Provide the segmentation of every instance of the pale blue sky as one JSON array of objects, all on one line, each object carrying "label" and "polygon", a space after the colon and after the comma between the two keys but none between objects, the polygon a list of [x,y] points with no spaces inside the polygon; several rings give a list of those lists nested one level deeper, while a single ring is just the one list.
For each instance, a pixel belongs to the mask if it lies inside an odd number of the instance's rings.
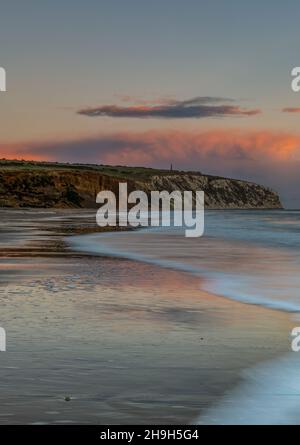
[{"label": "pale blue sky", "polygon": [[[86,134],[103,129],[157,127],[163,123],[145,122],[91,122],[75,115],[69,107],[80,108],[119,101],[117,95],[141,96],[148,98],[171,95],[179,99],[208,95],[234,98],[242,101],[244,106],[264,109],[264,115],[240,122],[238,126],[267,127],[298,129],[298,117],[280,114],[281,107],[300,105],[299,96],[290,90],[290,69],[299,63],[299,30],[300,4],[297,0],[276,1],[198,0],[154,0],[150,2],[141,0],[88,0],[84,2],[76,0],[48,1],[29,0],[25,1],[1,1],[0,34],[0,64],[7,69],[9,92],[0,104],[0,120],[6,123],[2,136],[12,141],[24,137],[49,137],[56,127],[57,133],[67,137],[75,126],[78,133]],[[14,135],[12,120],[18,121],[19,133]],[[199,122],[184,122],[187,128],[199,126]],[[236,126],[236,121],[231,119],[220,124]],[[164,122],[164,126],[170,127],[174,123]],[[200,125],[216,125],[209,121]],[[27,116],[19,116],[27,111]]]}]

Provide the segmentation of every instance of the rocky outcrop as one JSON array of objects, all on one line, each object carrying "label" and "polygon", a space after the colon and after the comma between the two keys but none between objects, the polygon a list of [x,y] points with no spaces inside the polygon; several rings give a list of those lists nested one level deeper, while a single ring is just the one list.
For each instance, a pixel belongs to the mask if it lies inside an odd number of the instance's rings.
[{"label": "rocky outcrop", "polygon": [[66,169],[54,167],[50,168],[35,168],[31,169],[21,168],[0,168],[0,207],[24,207],[47,208],[51,207],[62,208],[97,208],[95,200],[97,193],[102,190],[110,190],[118,194],[119,182],[128,182],[128,191],[137,189],[146,191],[148,193],[152,190],[166,190],[170,192],[174,190],[203,190],[205,194],[205,204],[206,208],[239,209],[273,209],[282,207],[278,194],[267,188],[250,182],[204,175],[196,173],[170,172],[155,174],[148,174],[143,179],[139,176],[135,177],[134,169],[125,177],[118,176],[118,174],[105,174],[102,170],[95,168]]}]

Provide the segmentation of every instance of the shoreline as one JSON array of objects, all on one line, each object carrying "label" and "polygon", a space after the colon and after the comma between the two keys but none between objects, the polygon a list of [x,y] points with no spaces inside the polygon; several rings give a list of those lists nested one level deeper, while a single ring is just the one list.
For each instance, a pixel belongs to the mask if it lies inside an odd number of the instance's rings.
[{"label": "shoreline", "polygon": [[[101,415],[101,423],[116,424],[183,424],[195,424],[211,408],[219,404],[225,396],[243,384],[243,373],[269,360],[281,358],[289,344],[286,333],[293,327],[288,314],[231,301],[199,290],[199,280],[177,271],[166,271],[159,267],[123,259],[91,258],[76,257],[78,277],[86,274],[85,269],[98,268],[108,263],[112,269],[124,269],[123,281],[111,290],[110,279],[104,294],[103,283],[96,277],[88,294],[72,281],[64,285],[63,300],[59,297],[57,305],[52,304],[61,292],[58,278],[49,283],[47,269],[59,267],[59,274],[63,274],[62,265],[46,264],[41,278],[35,277],[39,287],[35,292],[30,291],[32,303],[24,301],[23,295],[30,290],[22,277],[17,287],[9,285],[8,290],[12,295],[21,294],[19,308],[30,312],[29,305],[43,302],[52,312],[45,311],[48,318],[25,334],[5,317],[7,309],[3,312],[2,318],[9,333],[16,329],[12,339],[10,333],[10,350],[0,368],[3,380],[0,386],[4,400],[9,401],[10,411],[15,411],[6,392],[13,392],[8,381],[13,380],[18,394],[14,403],[20,412],[16,415],[16,421],[54,423],[59,420],[63,423],[98,423],[97,416]],[[25,380],[32,374],[41,382],[29,397],[26,415],[19,403],[25,395],[28,384],[19,386],[17,370],[3,376],[3,371],[21,365]],[[58,379],[46,377],[53,366],[59,367]],[[72,397],[72,404],[63,404],[64,396]],[[73,314],[76,325],[68,324],[69,314]],[[27,315],[24,321],[32,326],[32,316]],[[137,273],[139,278],[133,288],[131,280]],[[52,355],[49,348],[55,352],[54,364],[48,361]],[[72,292],[72,301],[66,306],[65,300]],[[153,276],[155,276],[157,290],[153,292]],[[41,398],[37,396],[36,391],[47,394]],[[27,274],[33,269],[27,263]],[[4,401],[3,411],[8,410]],[[49,416],[48,411],[58,412]],[[69,413],[62,417],[61,411]],[[36,357],[32,365],[31,356]],[[4,415],[0,422],[6,422]],[[27,340],[32,337],[29,347]],[[35,345],[37,340],[42,346]],[[105,295],[104,303],[101,295]]]},{"label": "shoreline", "polygon": [[[222,285],[222,281],[225,277],[218,279],[219,272],[215,273],[205,267],[194,262],[198,247],[196,243],[191,239],[185,238],[186,246],[182,252],[183,246],[179,247],[180,251],[176,252],[176,247],[174,248],[181,239],[179,235],[169,234],[164,240],[164,233],[157,230],[152,230],[147,227],[135,231],[134,237],[130,236],[134,233],[126,231],[109,231],[105,234],[101,233],[95,233],[75,235],[66,238],[65,240],[70,249],[81,253],[98,256],[107,255],[111,257],[124,258],[151,264],[189,274],[192,276],[206,278],[206,284],[203,290],[219,297],[247,304],[297,315],[300,311],[300,305],[290,301],[282,301],[268,298],[263,295],[237,293],[233,294]],[[246,247],[250,252],[253,257],[258,253],[261,258],[260,262],[265,260],[266,249],[263,247],[258,250],[256,245],[253,249],[250,242]],[[216,239],[216,245],[223,244],[229,251],[233,248],[226,240]],[[183,260],[178,261],[177,255],[181,256],[189,250],[192,252],[188,261]],[[239,247],[240,240],[232,240],[238,247],[234,253],[240,255],[241,248],[245,247],[243,244]],[[278,256],[278,253],[274,250],[273,254]],[[205,250],[207,254],[207,246]]]},{"label": "shoreline", "polygon": [[[47,236],[33,220],[27,239],[32,250],[23,251],[21,245],[15,246],[14,255],[0,258],[1,268],[7,275],[5,301],[2,318],[10,334],[10,348],[0,369],[3,380],[0,386],[4,399],[4,412],[13,411],[13,416],[3,417],[0,422],[85,423],[131,424],[164,423],[176,424],[199,422],[199,416],[220,402],[226,393],[243,383],[243,372],[270,359],[281,357],[289,346],[288,333],[293,325],[289,314],[229,300],[201,290],[203,278],[137,261],[103,256],[92,256],[70,251],[64,252],[58,258],[46,250],[45,238],[54,243],[61,237],[60,232],[50,231]],[[29,375],[35,376],[41,383],[26,396]],[[50,371],[53,366],[53,358],[59,370],[57,376]],[[44,249],[44,258],[40,256],[38,245]],[[22,410],[24,396],[28,413]],[[71,397],[71,403],[63,402],[66,395]],[[21,314],[22,323],[16,322],[15,317]],[[21,366],[23,373],[21,377],[17,369]],[[4,370],[16,369],[9,373]]]}]

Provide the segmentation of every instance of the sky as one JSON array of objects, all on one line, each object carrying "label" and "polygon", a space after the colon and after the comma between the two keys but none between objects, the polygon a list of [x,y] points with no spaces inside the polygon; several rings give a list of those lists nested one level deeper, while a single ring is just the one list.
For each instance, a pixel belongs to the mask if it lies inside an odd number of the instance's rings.
[{"label": "sky", "polygon": [[299,189],[300,185],[300,94],[291,90],[291,69],[300,65],[299,45],[300,35],[299,27],[300,3],[296,0],[277,1],[197,0],[85,0],[38,1],[4,0],[1,4],[0,29],[0,66],[5,68],[7,76],[7,91],[0,94],[0,157],[9,158],[151,166],[167,168],[186,169],[256,181],[278,190],[286,207],[300,207]]}]

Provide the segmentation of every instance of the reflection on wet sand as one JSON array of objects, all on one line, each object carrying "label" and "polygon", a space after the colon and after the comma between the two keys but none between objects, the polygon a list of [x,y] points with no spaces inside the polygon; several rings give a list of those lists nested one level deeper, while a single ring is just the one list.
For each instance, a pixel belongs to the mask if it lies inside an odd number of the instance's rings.
[{"label": "reflection on wet sand", "polygon": [[[162,423],[178,423],[193,422],[203,410],[215,403],[225,391],[235,385],[241,377],[241,371],[263,360],[278,355],[288,347],[287,333],[291,327],[286,314],[226,300],[201,291],[201,278],[149,264],[119,258],[95,257],[65,250],[60,230],[52,230],[55,225],[65,225],[73,216],[54,215],[56,222],[49,220],[50,232],[43,220],[43,231],[38,215],[24,212],[22,225],[26,219],[26,240],[7,243],[0,259],[0,277],[1,324],[7,331],[7,353],[0,353],[0,384],[1,404],[0,423]],[[55,242],[62,243],[59,255],[55,255]],[[5,230],[1,230],[1,239],[5,238]],[[82,218],[78,224],[84,225],[86,221]]]}]

